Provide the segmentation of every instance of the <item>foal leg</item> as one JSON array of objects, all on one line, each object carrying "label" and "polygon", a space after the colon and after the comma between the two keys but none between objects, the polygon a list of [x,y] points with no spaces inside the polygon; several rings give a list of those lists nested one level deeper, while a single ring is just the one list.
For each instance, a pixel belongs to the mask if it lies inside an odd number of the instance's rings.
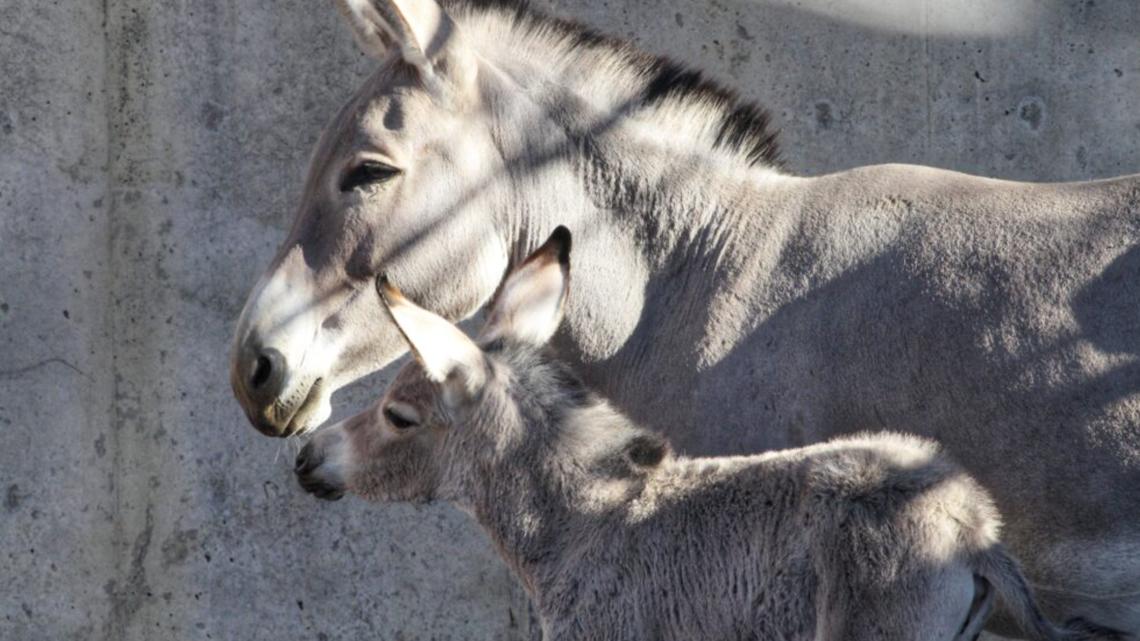
[{"label": "foal leg", "polygon": [[832,641],[973,641],[980,631],[992,602],[992,595],[983,595],[979,600],[973,575],[965,568],[956,564],[948,567],[920,568],[913,572],[874,583],[839,585],[827,599],[827,613],[819,618],[818,639]]}]

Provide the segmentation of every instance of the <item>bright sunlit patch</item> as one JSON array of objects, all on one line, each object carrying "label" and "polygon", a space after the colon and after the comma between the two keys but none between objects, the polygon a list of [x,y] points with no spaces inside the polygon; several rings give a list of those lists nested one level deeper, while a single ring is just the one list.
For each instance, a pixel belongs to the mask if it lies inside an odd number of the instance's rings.
[{"label": "bright sunlit patch", "polygon": [[1015,34],[1033,28],[1042,16],[1045,4],[1035,0],[958,0],[954,2],[943,2],[936,0],[822,0],[806,3],[801,0],[770,0],[764,4],[783,6],[820,15],[831,19],[881,31],[898,32],[922,35],[982,36]]}]

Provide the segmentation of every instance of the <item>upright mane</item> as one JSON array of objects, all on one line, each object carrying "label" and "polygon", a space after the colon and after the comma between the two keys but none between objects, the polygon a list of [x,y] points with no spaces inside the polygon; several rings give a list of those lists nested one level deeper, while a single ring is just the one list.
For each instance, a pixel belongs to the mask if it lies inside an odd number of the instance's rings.
[{"label": "upright mane", "polygon": [[665,57],[648,54],[622,39],[601,34],[577,22],[548,16],[530,7],[527,0],[441,0],[444,7],[460,25],[469,41],[481,54],[492,60],[501,57],[541,61],[542,67],[558,77],[562,83],[599,106],[623,112],[649,122],[678,137],[687,138],[715,152],[726,153],[749,166],[782,169],[776,138],[766,109],[741,98],[738,93],[706,78],[699,70],[690,69]]}]

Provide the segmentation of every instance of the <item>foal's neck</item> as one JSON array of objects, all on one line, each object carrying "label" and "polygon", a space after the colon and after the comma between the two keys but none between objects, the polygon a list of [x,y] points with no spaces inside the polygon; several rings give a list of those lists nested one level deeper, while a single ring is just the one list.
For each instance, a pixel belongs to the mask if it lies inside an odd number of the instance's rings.
[{"label": "foal's neck", "polygon": [[500,476],[500,484],[487,487],[484,495],[478,496],[467,508],[488,536],[504,561],[527,591],[531,598],[537,600],[543,587],[554,573],[560,558],[561,533],[558,525],[573,517],[548,489],[534,482],[533,470],[517,469],[503,472]]},{"label": "foal's neck", "polygon": [[570,411],[575,418],[564,418],[560,425],[527,425],[526,442],[502,452],[479,466],[467,507],[537,604],[565,589],[565,563],[606,552],[593,547],[598,541],[611,541],[618,532],[614,525],[644,489],[647,478],[638,475],[616,476],[606,465],[622,452],[621,445],[635,432],[625,428],[630,422],[604,402]]}]

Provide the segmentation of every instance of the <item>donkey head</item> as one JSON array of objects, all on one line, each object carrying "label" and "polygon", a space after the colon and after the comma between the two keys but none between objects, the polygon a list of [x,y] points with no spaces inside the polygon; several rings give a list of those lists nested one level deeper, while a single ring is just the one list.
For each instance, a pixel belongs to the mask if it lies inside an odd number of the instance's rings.
[{"label": "donkey head", "polygon": [[454,22],[431,0],[336,0],[364,51],[382,60],[377,71],[335,117],[316,147],[292,231],[249,297],[237,326],[231,358],[231,385],[253,426],[268,435],[289,436],[319,425],[330,413],[329,397],[337,388],[395,359],[406,349],[394,324],[388,321],[371,287],[382,270],[420,303],[452,320],[469,316],[491,297],[509,264],[508,252],[494,216],[500,155],[492,141],[490,118],[480,99],[478,60]]},{"label": "donkey head", "polygon": [[477,344],[450,322],[410,302],[383,277],[376,282],[386,309],[415,357],[400,371],[381,400],[366,411],[317,433],[298,455],[296,470],[303,488],[324,498],[338,498],[347,490],[373,500],[424,500],[435,497],[458,499],[471,485],[470,472],[481,457],[506,453],[534,422],[556,421],[560,411],[585,402],[585,388],[561,365],[541,353],[560,322],[569,282],[569,232],[562,227],[508,277],[493,306]]}]

